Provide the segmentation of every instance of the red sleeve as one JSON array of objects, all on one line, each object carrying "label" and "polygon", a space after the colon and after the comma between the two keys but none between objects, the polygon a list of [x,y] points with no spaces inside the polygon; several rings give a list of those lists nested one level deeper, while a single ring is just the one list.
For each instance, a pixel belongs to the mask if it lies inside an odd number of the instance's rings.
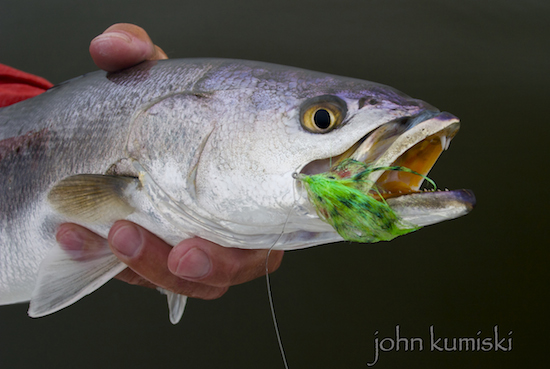
[{"label": "red sleeve", "polygon": [[0,107],[6,106],[33,97],[42,93],[53,86],[50,82],[40,77],[29,74],[2,64],[0,64]]}]

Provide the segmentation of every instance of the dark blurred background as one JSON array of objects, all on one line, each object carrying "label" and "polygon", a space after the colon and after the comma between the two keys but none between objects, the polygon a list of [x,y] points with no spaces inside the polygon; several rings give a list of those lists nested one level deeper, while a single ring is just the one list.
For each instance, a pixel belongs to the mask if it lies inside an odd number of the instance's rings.
[{"label": "dark blurred background", "polygon": [[[56,83],[96,69],[87,52],[90,40],[114,22],[130,22],[142,25],[171,58],[192,57],[219,57],[261,60],[370,80],[390,85],[460,117],[463,127],[430,175],[441,187],[474,189],[479,206],[467,217],[430,227],[388,243],[365,245],[340,243],[287,253],[281,269],[272,275],[272,287],[279,325],[290,368],[365,368],[374,356],[374,338],[394,337],[397,324],[403,336],[424,338],[424,351],[383,352],[376,368],[544,368],[550,339],[548,292],[549,273],[548,208],[548,117],[550,49],[549,45],[550,3],[544,0],[487,0],[435,1],[377,0],[181,1],[156,0],[34,1],[0,0],[0,62],[42,76]],[[114,281],[69,308],[46,318],[32,319],[26,316],[27,305],[0,306],[0,368],[283,368],[270,315],[264,279],[234,287],[217,301],[190,300],[182,322],[174,327],[169,323],[164,299],[159,293]],[[492,337],[496,324],[502,337],[514,339],[510,352],[430,352],[429,327],[433,325],[439,337]]]}]

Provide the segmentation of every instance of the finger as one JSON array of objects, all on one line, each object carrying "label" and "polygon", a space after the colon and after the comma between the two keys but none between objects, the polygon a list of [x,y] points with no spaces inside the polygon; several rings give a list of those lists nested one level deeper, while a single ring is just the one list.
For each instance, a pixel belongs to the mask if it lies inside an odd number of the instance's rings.
[{"label": "finger", "polygon": [[86,253],[90,253],[99,252],[108,247],[107,240],[93,232],[76,224],[70,223],[65,223],[60,226],[56,234],[56,238],[60,246],[66,251],[70,252],[72,257],[77,260]]},{"label": "finger", "polygon": [[[60,246],[69,253],[74,260],[85,260],[91,256],[96,252],[100,253],[104,250],[109,248],[107,240],[95,233],[79,225],[71,223],[65,223],[60,226],[57,231],[56,238]],[[152,283],[134,272],[132,269],[127,268],[114,278],[120,279],[128,283],[139,285],[151,288],[157,288]]]},{"label": "finger", "polygon": [[118,221],[111,229],[109,233],[108,240],[112,250],[115,255],[135,272],[152,283],[167,290],[183,295],[205,299],[213,299],[221,296],[227,291],[227,287],[215,287],[192,281],[183,280],[171,273],[167,266],[167,260],[172,248],[162,240],[153,234],[141,227],[127,221]]},{"label": "finger", "polygon": [[[266,274],[266,259],[268,250],[247,250],[235,248],[227,248],[199,238],[183,240],[171,250],[168,260],[168,268],[174,274],[182,278],[214,286],[225,287],[246,282]],[[272,251],[269,256],[268,268],[269,272],[273,272],[280,266],[284,251]]]},{"label": "finger", "polygon": [[119,70],[132,66],[146,60],[168,59],[166,55],[158,46],[154,45],[147,33],[141,27],[131,24],[119,23],[110,27],[103,33],[92,40],[89,49],[92,58],[98,67],[104,70],[113,72]]}]

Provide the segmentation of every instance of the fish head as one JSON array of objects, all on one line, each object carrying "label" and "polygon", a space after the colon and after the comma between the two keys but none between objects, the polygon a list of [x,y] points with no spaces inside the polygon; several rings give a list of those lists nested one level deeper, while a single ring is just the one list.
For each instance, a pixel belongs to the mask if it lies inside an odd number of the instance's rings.
[{"label": "fish head", "polygon": [[[214,127],[200,155],[194,180],[194,191],[199,207],[228,227],[239,233],[265,232],[270,229],[274,232],[305,232],[312,238],[335,241],[341,239],[330,227],[320,219],[301,182],[296,179],[297,174],[310,175],[327,171],[346,158],[351,158],[376,167],[397,165],[406,167],[425,176],[459,130],[459,120],[450,114],[441,112],[425,102],[410,97],[390,87],[371,82],[296,69],[262,68],[241,71],[239,85],[246,88],[229,87],[217,89],[213,98],[217,99],[215,115],[219,124]],[[392,171],[374,171],[369,178],[387,201],[393,202],[396,211],[421,226],[460,216],[471,210],[474,202],[473,194],[467,191],[449,192],[444,194],[420,191],[424,177],[406,172]]]}]

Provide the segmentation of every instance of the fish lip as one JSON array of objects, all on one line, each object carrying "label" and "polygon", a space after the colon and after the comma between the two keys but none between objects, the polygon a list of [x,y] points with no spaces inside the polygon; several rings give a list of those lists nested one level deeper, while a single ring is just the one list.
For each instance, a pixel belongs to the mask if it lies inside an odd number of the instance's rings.
[{"label": "fish lip", "polygon": [[471,211],[476,206],[477,202],[475,195],[472,190],[466,189],[462,189],[460,190],[448,191],[450,192],[454,192],[455,195],[457,200],[458,200],[462,203],[467,205],[468,207],[468,211]]},{"label": "fish lip", "polygon": [[411,193],[388,199],[387,203],[403,221],[419,226],[425,226],[460,217],[467,214],[472,211],[476,204],[476,199],[473,191],[466,189],[455,190],[435,191]]},{"label": "fish lip", "polygon": [[392,198],[388,199],[388,204],[392,205],[400,202],[425,201],[432,201],[437,199],[439,203],[446,202],[448,203],[455,202],[463,206],[466,212],[470,212],[476,206],[477,202],[474,192],[469,189],[460,189],[456,190],[428,191],[413,192],[399,196],[398,198]]}]

